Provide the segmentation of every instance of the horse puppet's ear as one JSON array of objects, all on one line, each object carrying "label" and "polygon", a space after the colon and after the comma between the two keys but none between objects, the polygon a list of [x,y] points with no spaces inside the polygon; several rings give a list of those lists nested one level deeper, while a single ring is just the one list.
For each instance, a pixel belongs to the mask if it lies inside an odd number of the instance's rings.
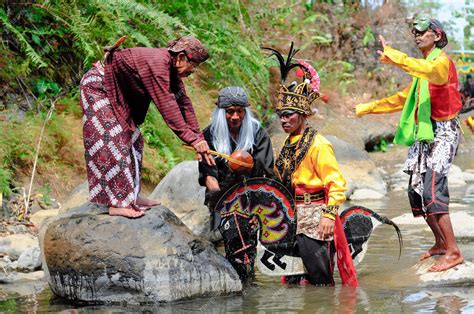
[{"label": "horse puppet's ear", "polygon": [[343,211],[340,215],[341,223],[343,226],[349,246],[352,247],[351,253],[353,260],[362,250],[362,245],[366,245],[372,232],[377,226],[372,223],[372,218],[381,223],[393,226],[397,234],[399,243],[399,258],[400,260],[403,241],[400,229],[393,221],[388,218],[378,214],[372,210],[362,206],[353,206]]}]

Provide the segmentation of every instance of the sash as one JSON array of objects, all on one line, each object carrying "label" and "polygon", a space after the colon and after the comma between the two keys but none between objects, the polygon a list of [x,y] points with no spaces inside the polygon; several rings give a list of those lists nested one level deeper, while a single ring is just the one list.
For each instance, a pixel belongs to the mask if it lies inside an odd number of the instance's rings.
[{"label": "sash", "polygon": [[[429,142],[433,141],[434,137],[431,120],[431,105],[428,81],[420,78],[414,77],[411,86],[410,90],[405,102],[397,129],[393,143],[410,146],[416,141],[422,141]],[[431,61],[439,55],[442,50],[436,47],[428,56],[425,60]],[[417,124],[415,115],[417,115]]]}]

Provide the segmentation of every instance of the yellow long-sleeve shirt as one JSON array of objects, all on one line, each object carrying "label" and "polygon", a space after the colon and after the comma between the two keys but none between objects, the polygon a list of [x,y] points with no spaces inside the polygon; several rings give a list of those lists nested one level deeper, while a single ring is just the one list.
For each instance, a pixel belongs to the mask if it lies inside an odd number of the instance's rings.
[{"label": "yellow long-sleeve shirt", "polygon": [[[301,162],[299,166],[292,175],[292,183],[293,187],[314,189],[321,188],[325,189],[328,201],[327,206],[343,204],[346,199],[344,192],[346,189],[346,181],[342,175],[333,151],[331,143],[328,140],[318,133],[314,138],[312,143],[305,157]],[[290,143],[295,143],[300,140],[302,135],[290,136]]]},{"label": "yellow long-sleeve shirt", "polygon": [[[442,85],[448,83],[449,73],[450,62],[448,57],[443,50],[435,59],[429,61],[424,59],[420,59],[409,57],[404,53],[385,45],[384,53],[381,57],[381,62],[388,64],[392,64],[400,68],[412,76],[426,80],[433,84]],[[379,114],[397,112],[402,110],[411,87],[411,84],[402,91],[392,96],[368,103],[358,104],[356,107],[356,115],[360,117],[366,114]]]}]

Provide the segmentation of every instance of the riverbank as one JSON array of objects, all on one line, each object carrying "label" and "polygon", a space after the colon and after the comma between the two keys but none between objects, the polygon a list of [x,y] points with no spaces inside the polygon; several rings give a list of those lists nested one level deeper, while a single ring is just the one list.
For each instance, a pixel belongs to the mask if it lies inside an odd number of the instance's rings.
[{"label": "riverbank", "polygon": [[[202,311],[208,310],[229,311],[274,310],[303,311],[317,308],[331,311],[345,309],[359,311],[392,312],[402,309],[409,312],[441,310],[450,311],[458,310],[468,312],[473,309],[472,299],[474,295],[474,289],[468,285],[461,287],[446,286],[440,287],[426,287],[414,278],[416,270],[411,267],[418,262],[418,256],[432,244],[431,234],[426,228],[416,224],[399,224],[405,241],[401,258],[398,260],[398,246],[396,236],[391,227],[380,227],[375,230],[369,243],[369,248],[365,258],[358,268],[360,287],[354,292],[339,286],[335,288],[318,288],[309,286],[289,288],[280,284],[278,278],[265,277],[257,273],[255,285],[245,288],[242,295],[226,297],[210,297],[170,305],[114,306],[85,306],[82,310],[105,310],[150,311],[156,310],[165,311]],[[44,280],[24,282],[20,285],[29,286],[29,292],[18,288],[7,291],[0,288],[3,308],[18,311],[35,309],[40,312],[45,311],[61,311],[67,309],[81,309],[80,305],[70,305],[54,297],[46,286]],[[357,204],[371,208],[390,218],[402,217],[410,210],[404,190],[390,190],[385,198],[377,200],[361,200],[346,204],[351,205]],[[472,182],[468,185],[450,188],[453,213],[465,213],[474,217],[474,186]],[[471,240],[465,238],[461,240],[460,244],[467,261],[473,261],[474,253]],[[462,154],[457,156],[458,165],[463,169],[472,162],[470,156]]]},{"label": "riverbank", "polygon": [[[361,285],[356,295],[357,302],[364,302],[374,309],[390,309],[390,302],[397,300],[404,303],[408,310],[417,305],[426,308],[439,301],[431,296],[432,289],[421,288],[419,284],[411,281],[413,274],[410,267],[417,263],[418,256],[431,245],[430,234],[425,227],[421,229],[415,225],[402,224],[401,228],[405,243],[401,259],[398,260],[398,247],[395,234],[391,228],[377,228],[371,239],[366,257],[358,269]],[[322,304],[311,300],[317,296],[331,299],[328,308],[337,307],[338,302],[347,297],[344,289],[338,288],[333,292],[315,290],[311,288],[299,289],[288,289],[280,286],[277,279],[257,275],[256,287],[244,290],[244,295],[236,297],[201,299],[177,305],[185,309],[190,309],[217,306],[214,302],[219,303],[219,308],[228,310],[234,308],[236,301],[240,309],[250,309],[249,306],[263,306],[263,299],[272,299],[271,293],[277,286],[281,294],[294,293],[294,297],[299,300],[300,304],[292,303],[283,306],[288,310],[299,308],[303,309]],[[26,275],[20,274],[15,281],[5,283],[0,290],[0,304],[9,304],[16,309],[32,305],[31,300],[42,300],[39,310],[76,308],[53,298],[41,271],[37,272],[30,272]],[[373,209],[380,214],[392,218],[406,214],[409,210],[404,189],[393,190],[388,183],[389,190],[386,197],[379,199],[350,201],[344,206],[360,205]],[[474,186],[472,182],[450,188],[453,212],[463,212],[474,216]],[[396,174],[397,167],[403,159],[403,148],[390,146],[386,153],[370,153],[369,158],[379,165],[378,170],[386,173],[383,177],[388,178]],[[472,153],[469,148],[474,146],[467,142],[461,146],[466,148],[456,158],[454,164],[460,166],[463,170],[472,169]],[[466,306],[466,298],[472,295],[473,290],[467,287],[467,291],[451,293],[452,289],[440,289],[434,291],[443,297],[456,297]],[[474,253],[470,247],[471,240],[463,238],[461,247],[468,261],[474,259]],[[11,233],[35,233],[25,227],[9,229]],[[414,302],[398,299],[403,296],[416,299],[419,294],[421,299]],[[276,298],[268,309],[283,305]],[[150,308],[140,306],[139,310],[145,310]],[[405,295],[402,291],[410,291],[409,295]],[[384,295],[384,301],[378,299]],[[385,282],[382,287],[379,282]],[[113,309],[113,306],[105,309]],[[55,212],[49,213],[54,216]],[[97,307],[86,307],[93,309]],[[360,304],[355,307],[360,308]]]}]

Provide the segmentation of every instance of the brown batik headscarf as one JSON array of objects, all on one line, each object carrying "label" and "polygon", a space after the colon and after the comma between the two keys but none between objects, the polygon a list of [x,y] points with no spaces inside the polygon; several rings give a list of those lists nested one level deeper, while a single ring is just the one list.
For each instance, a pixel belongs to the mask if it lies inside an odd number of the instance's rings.
[{"label": "brown batik headscarf", "polygon": [[209,58],[208,50],[204,46],[199,40],[192,36],[184,36],[170,42],[167,47],[169,51],[176,53],[184,52],[188,59],[197,63],[201,63],[205,61]]}]

